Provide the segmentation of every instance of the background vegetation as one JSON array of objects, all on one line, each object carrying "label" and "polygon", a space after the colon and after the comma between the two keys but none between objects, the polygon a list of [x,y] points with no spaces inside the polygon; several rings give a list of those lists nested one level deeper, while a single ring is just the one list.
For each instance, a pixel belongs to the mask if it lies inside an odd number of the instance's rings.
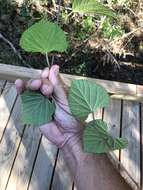
[{"label": "background vegetation", "polygon": [[[117,20],[104,16],[85,15],[73,14],[69,15],[71,8],[71,0],[63,0],[60,7],[59,22],[61,26],[68,35],[69,46],[68,51],[64,54],[57,54],[54,62],[60,64],[63,72],[88,76],[103,78],[111,80],[117,80],[138,83],[142,83],[143,81],[142,73],[143,69],[142,67],[143,59],[143,3],[139,0],[97,0],[112,8],[119,15]],[[19,46],[19,40],[23,31],[34,23],[42,18],[46,18],[49,20],[56,21],[59,9],[58,5],[58,1],[52,0],[0,0],[0,63],[30,66],[36,68],[42,68],[46,66],[46,61],[44,56],[37,54],[28,54],[21,50]],[[17,51],[14,53],[13,45]],[[11,41],[11,45],[7,43]],[[50,60],[52,56],[50,55]]]}]

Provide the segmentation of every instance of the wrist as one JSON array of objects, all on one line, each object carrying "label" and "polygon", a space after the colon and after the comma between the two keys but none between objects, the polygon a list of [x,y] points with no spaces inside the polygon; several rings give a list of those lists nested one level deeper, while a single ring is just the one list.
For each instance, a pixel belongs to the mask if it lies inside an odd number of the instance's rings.
[{"label": "wrist", "polygon": [[69,161],[70,163],[71,159],[73,162],[73,159],[76,164],[79,162],[81,162],[81,160],[85,157],[86,153],[84,153],[83,148],[82,138],[82,134],[80,133],[81,134],[77,134],[73,136],[70,138],[69,139],[66,143],[62,149],[61,149],[64,155],[65,159]]}]

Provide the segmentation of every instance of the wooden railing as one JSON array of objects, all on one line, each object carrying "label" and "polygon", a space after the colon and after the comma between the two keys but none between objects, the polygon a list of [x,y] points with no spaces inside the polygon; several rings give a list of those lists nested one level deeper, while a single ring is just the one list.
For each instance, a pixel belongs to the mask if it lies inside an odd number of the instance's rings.
[{"label": "wooden railing", "polygon": [[[112,98],[123,99],[139,101],[143,102],[143,86],[139,85],[125,83],[112,81],[103,80],[99,79],[91,78],[66,74],[61,74],[62,78],[64,78],[65,83],[69,86],[72,80],[75,79],[87,79],[91,81],[99,84],[106,88],[106,89],[111,96]],[[5,80],[15,81],[18,78],[20,78],[24,80],[40,78],[41,70],[37,70],[35,69],[17,66],[12,65],[0,64],[0,79]]]}]

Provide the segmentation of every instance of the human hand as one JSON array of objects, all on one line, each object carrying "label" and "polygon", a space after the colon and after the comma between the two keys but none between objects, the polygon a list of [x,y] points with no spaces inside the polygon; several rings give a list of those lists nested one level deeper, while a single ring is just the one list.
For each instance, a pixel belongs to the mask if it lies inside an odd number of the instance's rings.
[{"label": "human hand", "polygon": [[68,105],[68,101],[67,97],[68,89],[65,85],[60,76],[59,71],[59,66],[55,65],[53,66],[52,66],[50,70],[47,68],[42,71],[41,75],[41,79],[34,80],[30,80],[27,82],[25,82],[19,79],[16,80],[15,83],[18,94],[22,93],[25,89],[35,90],[39,90],[43,93],[42,94],[48,97],[52,96],[55,102],[56,106],[56,110],[55,112],[53,121],[44,125],[40,126],[40,129],[44,136],[59,147],[59,148],[63,148],[65,144],[71,142],[73,145],[78,141],[83,129],[83,127],[80,122],[75,119],[71,114],[70,109]]}]

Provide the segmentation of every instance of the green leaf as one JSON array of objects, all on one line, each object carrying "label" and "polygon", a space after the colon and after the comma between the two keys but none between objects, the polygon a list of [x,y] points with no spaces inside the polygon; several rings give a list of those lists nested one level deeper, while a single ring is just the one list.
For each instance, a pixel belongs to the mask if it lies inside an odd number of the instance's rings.
[{"label": "green leaf", "polygon": [[74,0],[72,6],[72,8],[73,12],[86,13],[95,13],[97,15],[102,15],[109,16],[115,18],[116,18],[116,15],[112,10],[105,6],[101,3],[100,3],[96,0]]},{"label": "green leaf", "polygon": [[99,108],[101,108],[107,106],[109,102],[109,97],[106,91],[103,87],[99,85],[94,83],[87,80],[73,80],[71,86],[69,93],[69,97],[68,98],[69,104],[72,114],[76,117],[80,119],[87,118],[89,114],[94,112]]},{"label": "green leaf", "polygon": [[116,140],[114,144],[114,150],[118,149],[122,149],[126,147],[127,147],[128,143],[127,139],[125,138],[116,138]]},{"label": "green leaf", "polygon": [[66,39],[66,37],[63,30],[56,24],[45,20],[42,20],[33,25],[24,32],[20,40],[20,45],[25,51],[29,52],[33,52],[48,53],[52,51],[55,51],[62,52],[66,51],[68,45]]},{"label": "green leaf", "polygon": [[114,138],[108,133],[107,129],[107,125],[104,121],[100,120],[97,120],[89,122],[84,132],[83,139],[84,147],[84,151],[90,153],[98,153],[98,154],[102,153],[106,153],[117,149],[121,149],[126,148],[128,143],[126,139],[124,138]]},{"label": "green leaf", "polygon": [[39,92],[35,92],[27,90],[21,95],[22,103],[22,108],[23,112],[22,116],[23,118],[23,122],[26,124],[30,124],[35,126],[39,126],[47,123],[51,121],[52,119],[52,117],[55,111],[55,104],[49,101],[49,99],[44,96]]}]

